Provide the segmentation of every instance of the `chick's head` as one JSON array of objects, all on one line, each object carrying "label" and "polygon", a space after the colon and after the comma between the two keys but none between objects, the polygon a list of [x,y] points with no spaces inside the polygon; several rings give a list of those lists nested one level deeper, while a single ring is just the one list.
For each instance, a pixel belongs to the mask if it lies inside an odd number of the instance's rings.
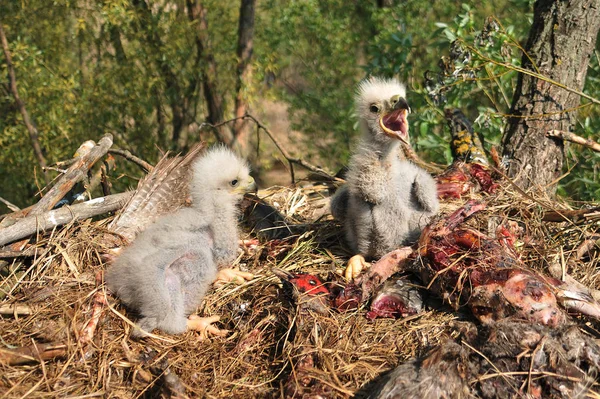
[{"label": "chick's head", "polygon": [[244,193],[251,192],[256,190],[256,185],[254,180],[250,174],[250,169],[247,163],[228,148],[223,146],[215,146],[207,151],[193,166],[193,175],[191,187],[191,191],[193,202],[205,199],[207,195],[221,197],[232,197],[239,201]]},{"label": "chick's head", "polygon": [[408,144],[408,128],[407,115],[411,111],[405,98],[406,92],[404,85],[394,79],[387,79],[375,77],[371,77],[361,82],[358,87],[355,99],[358,116],[366,135],[376,142],[381,143],[388,143],[394,140],[400,140]]}]

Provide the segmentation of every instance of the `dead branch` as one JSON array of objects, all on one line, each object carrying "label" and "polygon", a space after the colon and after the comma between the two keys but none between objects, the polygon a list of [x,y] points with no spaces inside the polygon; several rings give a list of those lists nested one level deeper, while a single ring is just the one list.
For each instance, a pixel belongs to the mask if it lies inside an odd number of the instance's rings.
[{"label": "dead branch", "polygon": [[113,156],[109,154],[104,161],[104,163],[101,168],[98,169],[94,174],[87,185],[85,186],[86,192],[90,193],[102,183],[107,173],[115,168],[115,160]]},{"label": "dead branch", "polygon": [[36,255],[36,251],[34,247],[30,247],[26,249],[21,251],[7,250],[0,251],[0,259],[10,259],[24,257],[32,257]]},{"label": "dead branch", "polygon": [[544,213],[542,220],[548,222],[560,222],[571,221],[575,223],[582,221],[593,220],[600,210],[600,206],[595,208],[588,209],[568,210],[563,210],[559,211],[555,210],[551,210]]},{"label": "dead branch", "polygon": [[289,153],[274,136],[267,127],[260,122],[260,121],[250,114],[245,114],[244,116],[235,118],[215,124],[213,124],[206,122],[202,123],[200,127],[207,126],[215,129],[229,123],[235,122],[241,119],[248,119],[254,122],[258,128],[264,131],[274,143],[277,148],[288,162],[290,164],[292,183],[296,182],[295,181],[293,169],[293,163],[301,166],[308,170],[318,174],[330,181],[342,181],[342,179],[337,178],[324,170],[307,162],[300,158],[292,157]]},{"label": "dead branch", "polygon": [[[268,129],[259,121],[253,116],[247,113],[244,117],[251,120],[261,129],[266,133],[273,142],[278,149],[290,164],[298,164],[306,169],[324,176],[330,181],[334,181],[339,180],[334,176],[322,169],[307,162],[300,158],[295,158],[290,155],[287,151]],[[292,174],[292,183],[294,183],[294,179]],[[293,174],[293,168],[292,171]]]},{"label": "dead branch", "polygon": [[563,131],[557,130],[552,130],[547,132],[547,136],[557,138],[579,144],[591,149],[596,152],[600,152],[600,144],[596,142],[591,139],[587,139],[570,132]]},{"label": "dead branch", "polygon": [[0,229],[0,245],[4,245],[39,232],[43,232],[70,222],[84,219],[120,209],[132,196],[133,192],[122,193],[98,198],[71,206],[67,206],[41,214],[28,216],[17,221],[13,224],[7,227]]},{"label": "dead branch", "polygon": [[31,210],[30,215],[40,214],[53,208],[71,189],[75,184],[86,178],[87,173],[94,164],[107,153],[113,142],[111,134],[106,134],[98,143],[96,146],[70,166],[64,175],[58,181]]},{"label": "dead branch", "polygon": [[0,196],[0,201],[8,207],[10,211],[15,212],[21,211],[20,210],[20,208],[3,198],[1,197]]},{"label": "dead branch", "polygon": [[0,364],[3,364],[11,366],[20,365],[31,363],[35,363],[63,357],[67,355],[67,346],[63,344],[39,344],[33,343],[32,345],[15,349],[8,349],[0,348]]},{"label": "dead branch", "polygon": [[29,315],[33,314],[33,310],[30,305],[17,303],[9,304],[0,305],[0,315],[8,315],[6,316],[14,315],[18,315],[20,316],[25,315]]},{"label": "dead branch", "polygon": [[142,159],[134,155],[129,151],[127,150],[111,148],[108,152],[112,154],[118,155],[128,160],[133,162],[143,169],[146,173],[152,171],[154,167],[150,164]]},{"label": "dead branch", "polygon": [[[28,131],[33,149],[36,157],[41,168],[45,168],[47,164],[39,140],[39,134],[35,126],[28,113],[24,103],[20,97],[18,91],[15,72],[10,52],[8,47],[8,43],[2,23],[0,21],[0,40],[6,60],[9,78],[9,84],[11,93],[23,118],[23,121]],[[48,183],[48,178],[46,174],[43,175]]]},{"label": "dead branch", "polygon": [[596,249],[600,248],[600,240],[592,239],[586,239],[577,247],[576,252],[576,259],[579,260],[583,259],[586,255],[591,255],[595,248]]}]

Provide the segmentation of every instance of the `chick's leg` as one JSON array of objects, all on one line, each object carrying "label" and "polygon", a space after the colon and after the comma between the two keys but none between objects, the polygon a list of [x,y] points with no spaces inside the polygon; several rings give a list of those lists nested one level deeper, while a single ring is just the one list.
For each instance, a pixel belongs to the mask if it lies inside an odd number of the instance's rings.
[{"label": "chick's leg", "polygon": [[365,269],[369,267],[369,266],[365,259],[362,255],[355,255],[348,260],[347,266],[345,270],[344,275],[347,281],[351,281],[358,277],[364,268]]},{"label": "chick's leg", "polygon": [[230,331],[226,330],[222,330],[211,324],[220,321],[220,316],[202,317],[195,315],[189,315],[187,322],[187,328],[190,330],[197,331],[200,333],[199,340],[203,340],[208,338],[209,334],[217,336],[224,336]]},{"label": "chick's leg", "polygon": [[214,284],[217,288],[231,282],[238,284],[242,284],[246,281],[252,280],[255,277],[252,273],[240,271],[239,268],[225,268],[218,271]]}]

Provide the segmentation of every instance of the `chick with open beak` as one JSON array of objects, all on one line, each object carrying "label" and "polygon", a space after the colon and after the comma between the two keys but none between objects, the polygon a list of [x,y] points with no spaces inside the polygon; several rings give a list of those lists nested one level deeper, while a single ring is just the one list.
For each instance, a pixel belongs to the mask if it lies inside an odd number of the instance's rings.
[{"label": "chick with open beak", "polygon": [[351,259],[346,275],[350,279],[362,269],[366,258],[378,258],[391,251],[405,245],[409,245],[417,240],[422,229],[439,208],[435,181],[427,172],[403,158],[399,150],[400,142],[409,143],[407,115],[410,111],[406,98],[405,87],[394,79],[369,78],[360,84],[357,91],[356,104],[362,135],[356,151],[350,159],[345,186],[341,187],[332,199],[331,204],[332,215],[342,223],[350,249],[358,256]]}]

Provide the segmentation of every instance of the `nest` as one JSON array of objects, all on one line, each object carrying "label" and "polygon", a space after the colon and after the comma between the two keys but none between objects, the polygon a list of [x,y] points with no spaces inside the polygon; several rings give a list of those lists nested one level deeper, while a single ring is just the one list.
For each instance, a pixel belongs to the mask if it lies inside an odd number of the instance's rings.
[{"label": "nest", "polygon": [[[300,226],[291,237],[262,240],[241,250],[236,263],[257,277],[244,285],[227,285],[209,292],[199,313],[206,316],[221,315],[220,327],[231,331],[226,337],[199,341],[197,333],[188,332],[180,336],[156,335],[138,340],[130,338],[133,317],[105,289],[101,276],[105,269],[103,236],[112,217],[70,224],[38,238],[35,250],[29,256],[7,259],[2,268],[0,335],[0,392],[6,397],[178,397],[241,398],[289,396],[289,380],[300,388],[307,383],[320,385],[320,397],[345,398],[353,396],[374,379],[408,359],[419,356],[457,334],[452,327],[454,320],[473,320],[467,311],[453,310],[434,298],[430,299],[427,311],[407,318],[366,320],[364,308],[344,313],[334,311],[328,316],[300,312],[284,293],[279,280],[269,270],[273,267],[293,271],[339,275],[348,257],[339,228],[326,213],[328,190],[326,186],[309,185],[290,188],[274,188],[259,194],[283,215],[290,226]],[[488,207],[469,222],[483,231],[493,232],[499,223],[510,221],[523,232],[518,247],[523,260],[532,268],[546,270],[550,267],[573,276],[588,287],[600,289],[598,240],[600,236],[598,213],[573,213],[570,204],[524,194],[507,183],[494,195],[485,197]],[[597,334],[598,322],[582,319],[578,322],[589,332]],[[442,213],[447,213],[464,203],[464,198],[443,204]],[[299,371],[305,353],[313,354],[317,361]],[[246,229],[244,239],[254,238],[256,233]]]}]

